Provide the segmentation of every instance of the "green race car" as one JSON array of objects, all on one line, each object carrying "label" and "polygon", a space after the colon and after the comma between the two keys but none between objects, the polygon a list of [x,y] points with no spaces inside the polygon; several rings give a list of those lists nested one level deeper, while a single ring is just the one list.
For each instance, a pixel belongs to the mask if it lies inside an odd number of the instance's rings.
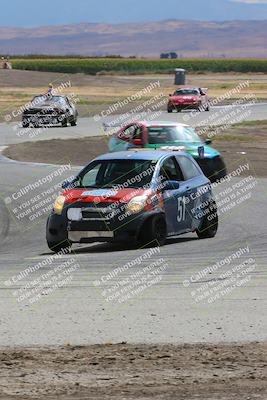
[{"label": "green race car", "polygon": [[170,147],[170,149],[185,151],[191,155],[197,162],[206,176],[213,182],[225,177],[227,173],[224,161],[220,153],[208,145],[212,144],[210,140],[203,142],[196,132],[195,129],[187,125],[173,122],[145,121],[139,122],[133,122],[123,127],[110,138],[109,143],[109,151],[112,152],[122,151],[134,148],[139,148],[156,149],[164,147]]}]

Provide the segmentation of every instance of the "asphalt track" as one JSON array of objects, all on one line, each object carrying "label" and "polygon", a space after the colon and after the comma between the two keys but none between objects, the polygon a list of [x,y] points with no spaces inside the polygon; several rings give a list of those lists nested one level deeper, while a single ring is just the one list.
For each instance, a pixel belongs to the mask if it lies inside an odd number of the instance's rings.
[{"label": "asphalt track", "polygon": [[[19,219],[14,209],[51,187],[51,183],[46,183],[24,195],[13,203],[12,194],[17,194],[29,184],[53,173],[58,167],[54,166],[12,162],[2,157],[0,161],[0,185],[1,189],[0,208],[0,250],[1,254],[0,265],[0,345],[78,344],[128,342],[162,343],[225,342],[266,340],[267,324],[266,308],[267,302],[266,259],[267,252],[266,243],[266,189],[267,179],[252,179],[256,183],[251,192],[251,197],[222,214],[218,234],[214,239],[198,240],[194,234],[184,235],[170,241],[147,260],[143,256],[150,250],[101,244],[74,246],[72,254],[68,254],[46,266],[46,261],[52,255],[45,244],[45,227],[46,213],[30,221],[28,217]],[[106,292],[117,284],[159,259],[163,261],[165,267],[160,281],[121,304],[105,300]],[[16,300],[17,292],[27,284],[67,261],[75,262],[76,270],[71,274],[72,278],[66,285],[49,294],[44,295],[34,304]],[[227,280],[227,271],[249,259],[253,259],[255,268],[242,278],[251,277],[247,281],[241,282],[241,277],[233,290],[224,293],[212,303],[202,298],[196,300],[196,296],[205,292],[205,285],[216,285]],[[77,137],[93,134],[93,126],[100,127],[91,119],[81,119],[77,128],[54,128],[46,130],[45,137]],[[0,128],[0,146],[20,141],[10,126],[2,124]],[[113,286],[98,285],[116,268],[124,266],[142,256],[142,264],[132,266],[112,278]],[[246,247],[250,250],[236,260],[215,270],[198,273]],[[242,176],[232,178],[231,183],[225,183],[213,190],[219,195],[242,180]],[[254,105],[253,119],[264,119],[265,105]],[[20,280],[21,272],[30,267],[34,267],[42,261],[42,267]],[[75,168],[57,177],[57,182],[76,172]],[[172,114],[171,119],[181,118],[184,114]],[[41,134],[38,140],[45,138]]]},{"label": "asphalt track", "polygon": [[[265,120],[267,113],[267,103],[254,103],[252,99],[251,103],[239,105],[213,106],[209,112],[204,112],[184,111],[181,113],[173,113],[169,114],[165,111],[151,111],[145,114],[131,114],[126,121],[129,122],[142,119],[152,120],[173,121],[188,124],[192,126],[217,125],[221,125],[234,123],[239,118],[244,121],[255,120]],[[20,122],[12,121],[8,124],[4,123],[0,123],[0,146],[16,143],[31,141],[47,140],[57,138],[65,139],[72,138],[77,138],[87,136],[96,136],[104,134],[103,123],[114,124],[126,123],[124,117],[119,115],[109,116],[99,116],[87,118],[80,118],[77,127],[70,127],[64,128],[59,126],[57,127],[35,129],[29,128],[22,129]],[[232,117],[228,118],[230,113],[233,113]]]}]

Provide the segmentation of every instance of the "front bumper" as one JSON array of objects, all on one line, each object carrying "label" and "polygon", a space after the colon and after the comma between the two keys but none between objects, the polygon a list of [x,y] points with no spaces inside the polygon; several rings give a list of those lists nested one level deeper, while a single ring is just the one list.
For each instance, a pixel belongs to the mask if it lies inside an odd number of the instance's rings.
[{"label": "front bumper", "polygon": [[168,106],[168,108],[176,109],[181,109],[179,110],[186,109],[193,109],[198,110],[201,105],[201,103],[169,103]]},{"label": "front bumper", "polygon": [[52,212],[48,219],[47,224],[46,238],[48,242],[60,242],[67,240],[73,243],[113,242],[130,242],[138,240],[139,234],[146,219],[159,213],[159,210],[148,211],[130,215],[121,219],[121,214],[109,218],[103,213],[95,212],[91,211],[86,217],[78,221],[69,220],[67,215],[70,208],[77,208],[88,209],[88,205],[84,204],[83,205],[75,204],[75,206],[71,206],[64,209],[62,215],[57,215]]},{"label": "front bumper", "polygon": [[64,114],[54,114],[48,115],[30,114],[24,114],[22,118],[23,123],[32,124],[38,124],[42,125],[51,124],[51,125],[55,124],[59,124],[63,122],[66,118],[66,115]]}]

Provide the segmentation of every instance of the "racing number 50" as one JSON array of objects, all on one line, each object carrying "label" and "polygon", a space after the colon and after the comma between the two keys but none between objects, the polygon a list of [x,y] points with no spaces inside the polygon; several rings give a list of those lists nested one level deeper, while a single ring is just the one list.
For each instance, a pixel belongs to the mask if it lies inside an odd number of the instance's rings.
[{"label": "racing number 50", "polygon": [[178,200],[178,208],[177,221],[180,222],[185,220],[185,198],[183,197],[179,197]]}]

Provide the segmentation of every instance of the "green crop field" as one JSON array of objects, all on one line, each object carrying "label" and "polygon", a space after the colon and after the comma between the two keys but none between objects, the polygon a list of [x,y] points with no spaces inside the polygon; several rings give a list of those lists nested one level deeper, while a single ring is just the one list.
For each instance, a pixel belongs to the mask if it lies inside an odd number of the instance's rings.
[{"label": "green crop field", "polygon": [[187,59],[165,60],[133,59],[111,58],[30,58],[26,57],[24,58],[17,58],[12,60],[14,69],[54,72],[67,73],[84,73],[94,75],[98,73],[144,74],[147,73],[172,73],[175,67],[184,68],[190,72],[202,73],[209,72],[240,72],[238,73],[258,72],[267,73],[267,59]]}]

